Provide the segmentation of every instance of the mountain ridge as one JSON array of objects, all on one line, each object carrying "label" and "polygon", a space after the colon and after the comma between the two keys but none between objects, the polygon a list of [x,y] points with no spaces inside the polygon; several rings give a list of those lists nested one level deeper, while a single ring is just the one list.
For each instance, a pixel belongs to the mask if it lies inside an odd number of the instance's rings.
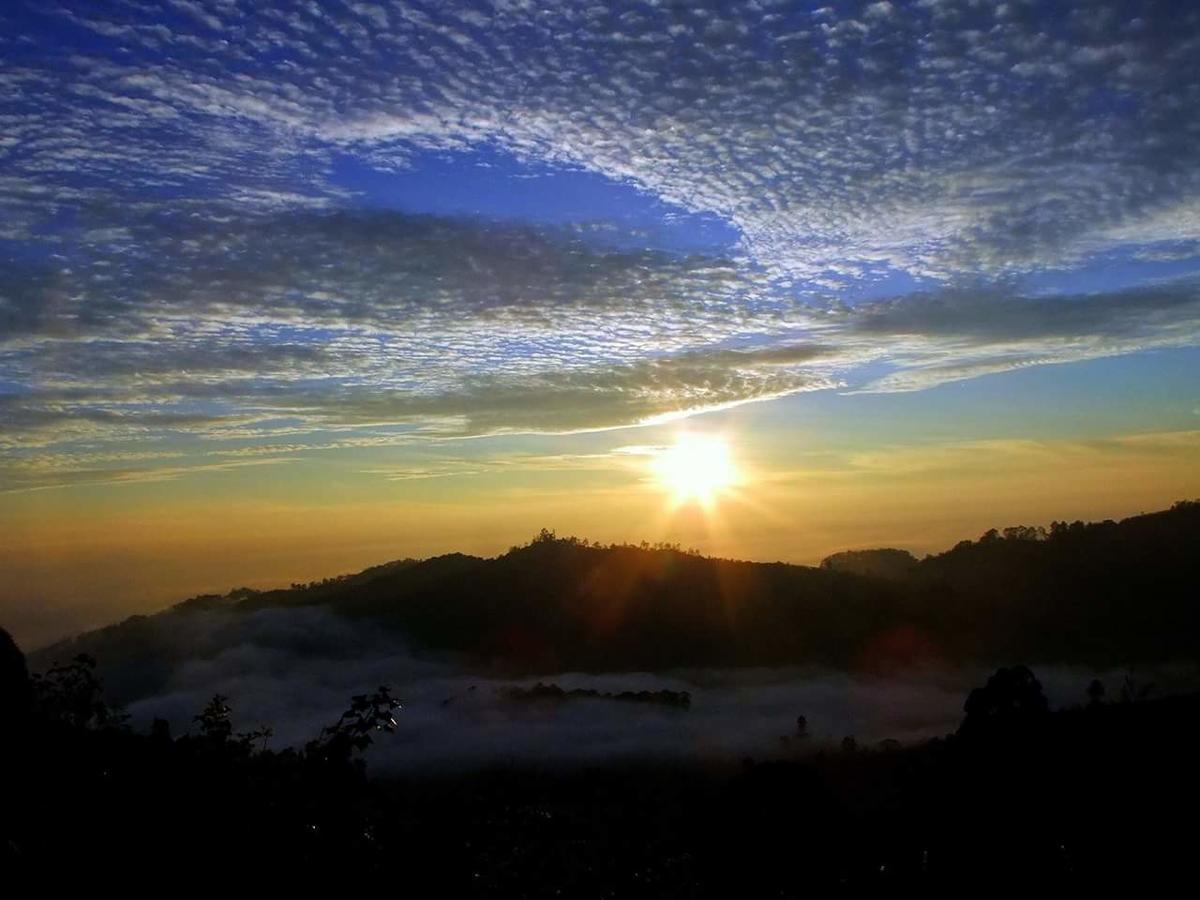
[{"label": "mountain ridge", "polygon": [[1121,520],[996,530],[881,576],[837,569],[712,558],[668,545],[598,545],[546,531],[530,542],[491,559],[453,553],[422,560],[399,560],[321,583],[267,591],[238,589],[224,596],[197,597],[150,616],[136,616],[32,653],[35,668],[83,651],[113,668],[161,676],[188,650],[187,619],[198,614],[243,615],[316,606],[350,622],[368,621],[376,631],[422,652],[456,654],[466,665],[518,674],[546,674],[561,671],[629,671],[715,666],[823,665],[859,671],[879,671],[942,662],[1052,661],[1119,665],[1200,657],[1200,616],[1192,595],[1200,577],[1200,502],[1182,501],[1170,509]]}]

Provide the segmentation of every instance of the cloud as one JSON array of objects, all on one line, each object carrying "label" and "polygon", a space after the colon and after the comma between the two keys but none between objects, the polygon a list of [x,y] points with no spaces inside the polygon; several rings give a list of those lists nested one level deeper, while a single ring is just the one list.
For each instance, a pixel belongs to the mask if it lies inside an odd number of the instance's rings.
[{"label": "cloud", "polygon": [[827,348],[797,341],[755,344],[764,330],[784,335],[806,314],[796,303],[760,310],[762,289],[753,274],[720,257],[626,249],[587,241],[567,230],[388,213],[290,214],[179,227],[126,217],[128,241],[119,248],[59,268],[14,274],[7,333],[0,337],[0,376],[29,388],[0,396],[0,410],[9,426],[5,443],[16,449],[95,438],[107,429],[110,439],[151,438],[187,433],[211,439],[374,425],[407,425],[423,430],[456,421],[459,435],[528,431],[562,432],[615,427],[832,385]]},{"label": "cloud", "polygon": [[910,295],[865,306],[852,313],[856,332],[874,335],[915,335],[933,338],[959,337],[987,344],[1036,339],[1103,335],[1112,338],[1145,338],[1177,323],[1193,327],[1200,314],[1200,280],[1186,278],[1114,291],[1072,295],[1032,296],[989,286],[973,289],[952,289]]},{"label": "cloud", "polygon": [[885,391],[918,390],[942,383],[1036,365],[1077,361],[1153,349],[1195,345],[1200,331],[1200,281],[1187,277],[1107,292],[1038,296],[995,287],[953,289],[911,295],[867,305],[846,314],[847,341],[881,342],[887,346],[886,356],[896,362],[897,370],[862,387],[866,390]]},{"label": "cloud", "polygon": [[[57,2],[0,12],[0,450],[19,470],[33,454],[57,453],[64,471],[87,444],[177,440],[335,445],[349,429],[468,435],[619,427],[825,387],[905,391],[992,372],[1198,342],[1194,280],[1091,293],[1032,294],[1020,279],[1050,269],[1078,271],[1099,260],[1196,260],[1200,241],[1200,123],[1200,10],[1177,4],[1096,3],[1070,10],[1021,2],[850,2],[817,9],[785,2],[588,5],[492,2],[325,4],[231,0],[166,1],[88,9]],[[485,152],[540,171],[596,174],[683,213],[703,213],[731,226],[738,237],[723,249],[680,253],[610,221],[561,227],[390,210],[346,175],[346,160],[379,176],[440,160],[464,163]],[[855,302],[877,280],[900,277],[919,286],[907,297]],[[889,371],[864,385],[854,372],[865,361]]]},{"label": "cloud", "polygon": [[332,327],[352,325],[392,331],[427,324],[444,328],[460,318],[536,328],[562,318],[636,313],[650,332],[682,328],[685,313],[700,336],[709,338],[706,326],[733,329],[764,291],[756,276],[729,259],[609,247],[587,241],[567,230],[389,212],[295,213],[182,223],[129,213],[120,216],[129,239],[96,248],[68,264],[44,262],[14,266],[1,286],[8,316],[0,338],[16,339],[25,334],[76,337],[158,337],[176,326],[199,332],[212,319],[244,318],[265,324]]},{"label": "cloud", "polygon": [[[150,250],[93,294],[85,277],[71,282],[64,299],[30,317],[32,331],[12,335],[0,363],[10,379],[39,387],[0,396],[0,412],[9,426],[2,444],[19,455],[57,445],[69,460],[75,443],[91,440],[161,440],[186,434],[212,443],[278,437],[313,450],[428,437],[571,432],[623,427],[811,390],[910,390],[1016,368],[1195,343],[1200,327],[1200,293],[1191,277],[1090,294],[1030,294],[1001,281],[943,288],[853,305],[765,304],[763,286],[726,259],[599,246],[558,230],[389,214],[302,214],[248,225],[232,222],[183,240],[203,262],[189,263]],[[304,435],[380,427],[404,432],[308,441]],[[866,362],[884,362],[892,371],[865,383],[854,374]]]},{"label": "cloud", "polygon": [[1057,440],[1005,439],[928,443],[917,446],[897,446],[852,453],[841,466],[819,469],[823,478],[849,475],[856,478],[865,475],[891,480],[900,477],[912,478],[931,474],[940,476],[960,474],[978,478],[980,472],[993,472],[1007,478],[1019,473],[1040,473],[1050,470],[1079,472],[1093,466],[1112,467],[1114,460],[1131,467],[1136,463],[1141,471],[1147,471],[1155,461],[1190,463],[1200,449],[1200,431],[1187,431],[1142,433],[1087,440]]},{"label": "cloud", "polygon": [[[152,200],[166,189],[233,205],[254,204],[254,196],[333,202],[341,189],[323,173],[333,153],[350,151],[382,167],[405,166],[417,153],[493,144],[519,157],[577,166],[642,188],[689,209],[715,212],[739,227],[757,260],[793,277],[859,278],[883,265],[930,274],[1012,269],[1060,262],[1195,197],[1200,186],[1192,152],[1200,77],[1200,12],[1170,4],[1149,4],[1132,16],[1117,2],[1064,11],[1024,3],[984,4],[963,1],[907,5],[855,2],[814,10],[783,3],[596,6],[547,3],[535,14],[522,3],[446,3],[429,12],[404,2],[363,10],[305,4],[191,3],[189,14],[76,11],[52,5],[40,22],[15,21],[9,33],[32,30],[33,48],[11,38],[7,113],[14,175],[62,198]],[[54,53],[43,52],[55,15],[73,27],[55,31]],[[15,190],[8,199],[27,213],[30,209]]]},{"label": "cloud", "polygon": [[146,462],[172,458],[183,454],[146,452],[125,454],[59,455],[10,463],[6,468],[4,481],[0,481],[0,493],[24,492],[70,486],[93,485],[120,485],[143,484],[175,480],[180,478],[255,466],[274,465],[291,461],[285,457],[237,460],[179,465],[146,465]]}]

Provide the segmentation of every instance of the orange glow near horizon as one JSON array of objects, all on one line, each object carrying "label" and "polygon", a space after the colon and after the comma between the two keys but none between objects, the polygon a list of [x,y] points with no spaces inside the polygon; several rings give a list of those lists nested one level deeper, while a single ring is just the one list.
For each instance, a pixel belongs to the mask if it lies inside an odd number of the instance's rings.
[{"label": "orange glow near horizon", "polygon": [[869,443],[808,449],[791,435],[765,434],[738,427],[652,433],[647,444],[624,446],[621,435],[577,436],[534,454],[500,450],[439,477],[386,479],[377,460],[367,457],[353,465],[306,459],[143,483],[97,484],[13,493],[0,496],[0,622],[27,648],[137,613],[149,613],[199,593],[222,593],[239,586],[266,588],[353,572],[390,560],[458,552],[491,557],[527,540],[542,528],[602,542],[666,541],[722,557],[815,565],[826,555],[850,548],[899,547],[919,554],[941,552],[992,527],[1069,520],[1119,519],[1200,495],[1200,430],[1118,434],[1092,439],[994,440],[895,444]]}]

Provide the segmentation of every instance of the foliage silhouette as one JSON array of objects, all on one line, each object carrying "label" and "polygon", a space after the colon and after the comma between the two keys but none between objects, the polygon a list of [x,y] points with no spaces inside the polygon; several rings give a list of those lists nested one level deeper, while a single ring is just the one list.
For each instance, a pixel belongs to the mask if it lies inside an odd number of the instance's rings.
[{"label": "foliage silhouette", "polygon": [[972,736],[982,733],[995,734],[1029,726],[1048,712],[1048,703],[1041,684],[1027,667],[1018,665],[999,669],[989,679],[986,685],[971,691],[964,706],[966,715],[958,734]]},{"label": "foliage silhouette", "polygon": [[[55,666],[30,681],[32,704],[21,728],[7,729],[0,750],[0,770],[4,777],[0,818],[0,868],[33,874],[61,859],[97,872],[134,847],[146,868],[164,875],[186,869],[201,879],[216,859],[227,870],[275,871],[277,881],[338,874],[351,862],[366,875],[386,867],[374,839],[378,809],[361,758],[377,732],[395,728],[393,712],[399,705],[387,687],[352,697],[344,714],[301,749],[268,750],[269,727],[236,733],[229,698],[216,694],[194,719],[195,732],[173,739],[165,722],[156,719],[148,735],[130,731],[124,712],[106,702],[93,658],[79,655],[68,663]],[[84,811],[80,824],[61,815],[67,809]],[[103,828],[85,827],[81,823],[103,815]],[[24,671],[19,667],[11,659],[5,668]]]},{"label": "foliage silhouette", "polygon": [[306,745],[306,754],[323,762],[347,763],[357,754],[363,753],[372,743],[374,734],[378,732],[392,733],[397,725],[393,712],[402,706],[401,701],[392,697],[390,690],[387,686],[380,686],[374,693],[353,696],[349,707],[334,724],[325,727],[317,738]]},{"label": "foliage silhouette", "polygon": [[228,704],[229,698],[223,695],[216,694],[199,714],[192,719],[198,726],[201,740],[215,750],[232,752],[244,755],[252,754],[257,743],[264,749],[274,731],[269,727],[262,727],[249,732],[234,734],[232,723],[232,708]]},{"label": "foliage silhouette", "polygon": [[103,683],[96,673],[96,660],[87,654],[78,654],[68,663],[55,665],[43,674],[34,674],[32,681],[35,707],[41,716],[78,728],[100,729],[121,727],[127,719],[127,714],[119,707],[110,706],[103,698]]},{"label": "foliage silhouette", "polygon": [[[1200,697],[1167,698],[1048,713],[1036,677],[1024,666],[1004,667],[970,695],[961,734],[907,749],[888,741],[872,749],[847,738],[841,752],[816,752],[797,762],[747,762],[734,770],[649,766],[562,771],[499,769],[453,778],[366,779],[360,757],[375,736],[394,727],[397,702],[387,688],[354,696],[344,714],[301,750],[266,751],[236,732],[229,698],[216,695],[196,717],[196,732],[173,739],[161,725],[141,736],[96,713],[97,687],[88,661],[77,661],[42,683],[71,701],[38,703],[30,725],[4,748],[5,804],[0,805],[0,865],[11,878],[40,875],[64,859],[102,884],[118,859],[134,860],[140,879],[228,880],[232,874],[308,889],[322,883],[392,886],[399,870],[412,891],[476,897],[605,896],[689,897],[784,897],[886,888],[953,891],[985,872],[992,888],[1018,889],[1033,884],[1078,892],[1112,888],[1128,877],[1147,888],[1149,873],[1166,876],[1172,862],[1188,865],[1190,838],[1159,812],[1200,800],[1193,754],[1200,717]],[[1133,834],[1112,825],[1132,819],[1144,824]]]}]

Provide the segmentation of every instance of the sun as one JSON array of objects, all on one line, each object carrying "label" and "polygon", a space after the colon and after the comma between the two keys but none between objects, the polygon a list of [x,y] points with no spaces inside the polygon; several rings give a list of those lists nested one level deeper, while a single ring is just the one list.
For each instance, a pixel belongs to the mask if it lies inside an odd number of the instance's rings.
[{"label": "sun", "polygon": [[678,436],[674,445],[659,453],[653,464],[654,474],[659,484],[671,493],[677,506],[693,501],[704,507],[710,507],[719,495],[738,483],[738,472],[731,455],[728,442],[720,436],[684,433]]}]

